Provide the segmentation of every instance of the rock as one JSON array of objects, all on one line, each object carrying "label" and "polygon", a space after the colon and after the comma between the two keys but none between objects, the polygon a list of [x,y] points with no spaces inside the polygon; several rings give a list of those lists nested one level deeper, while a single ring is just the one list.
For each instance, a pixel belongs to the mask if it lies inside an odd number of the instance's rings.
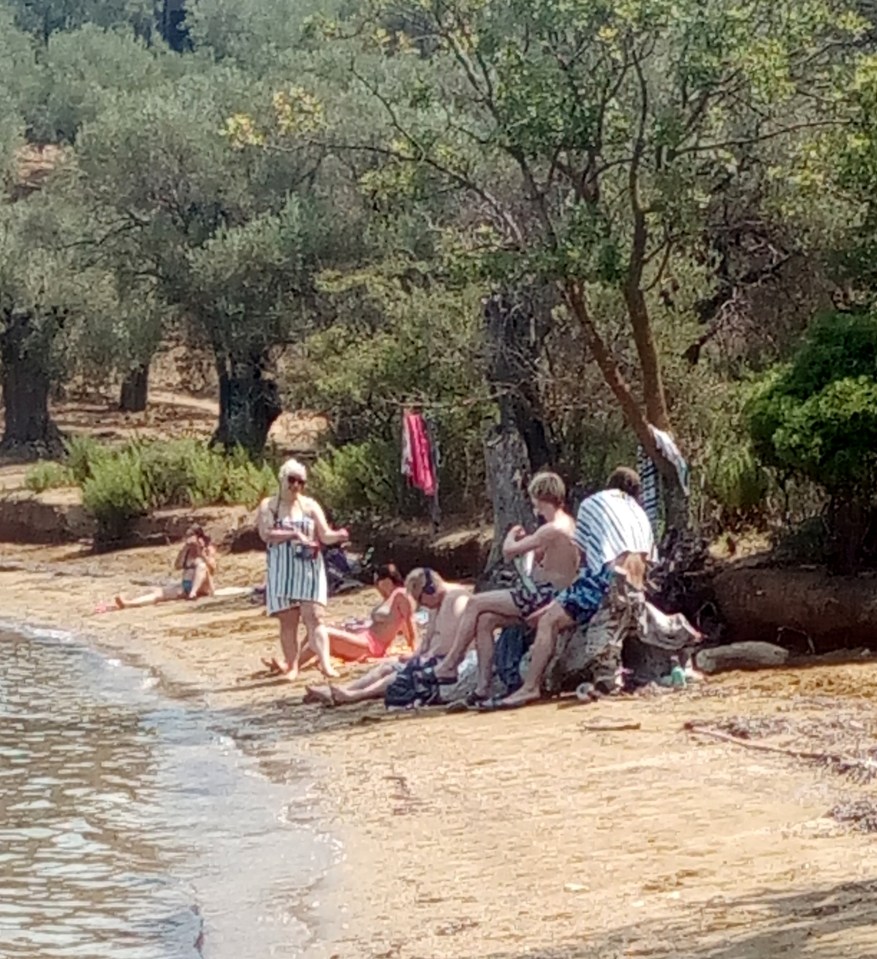
[{"label": "rock", "polygon": [[781,666],[788,660],[789,652],[785,649],[770,643],[758,641],[750,641],[700,650],[694,657],[696,668],[706,673],[715,673],[723,671],[767,668]]}]

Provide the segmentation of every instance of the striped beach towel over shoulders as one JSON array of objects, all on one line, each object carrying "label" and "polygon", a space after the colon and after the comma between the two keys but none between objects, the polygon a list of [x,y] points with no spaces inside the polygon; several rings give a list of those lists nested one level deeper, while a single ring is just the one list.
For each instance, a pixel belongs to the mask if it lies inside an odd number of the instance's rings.
[{"label": "striped beach towel over shoulders", "polygon": [[609,489],[597,493],[584,500],[578,511],[574,540],[577,546],[584,554],[587,566],[593,573],[599,573],[607,563],[613,562],[618,556],[628,552],[645,554],[649,559],[655,558],[655,545],[652,526],[646,513],[633,497],[619,490]]}]

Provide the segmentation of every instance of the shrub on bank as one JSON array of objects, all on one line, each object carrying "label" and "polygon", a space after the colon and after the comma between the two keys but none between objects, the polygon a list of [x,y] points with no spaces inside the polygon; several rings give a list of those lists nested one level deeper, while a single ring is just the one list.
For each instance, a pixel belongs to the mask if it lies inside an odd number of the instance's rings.
[{"label": "shrub on bank", "polygon": [[41,493],[51,489],[69,487],[77,485],[71,470],[67,467],[59,463],[47,461],[38,463],[28,471],[25,477],[25,485],[28,490],[37,493]]},{"label": "shrub on bank", "polygon": [[97,538],[105,543],[123,539],[135,520],[151,510],[179,507],[197,508],[214,505],[242,505],[252,508],[277,487],[274,472],[270,465],[253,463],[243,450],[235,450],[228,454],[193,439],[170,441],[132,441],[120,447],[103,446],[91,437],[73,437],[68,442],[66,463],[40,463],[28,472],[25,482],[28,488],[39,492],[55,486],[77,485],[82,489],[83,505],[95,518],[98,527]]},{"label": "shrub on bank", "polygon": [[756,451],[762,462],[782,476],[802,478],[818,485],[828,497],[826,520],[833,541],[835,565],[845,569],[855,568],[862,560],[868,534],[876,515],[874,490],[877,485],[877,315],[830,315],[815,321],[791,362],[769,373],[748,409],[750,434]]}]

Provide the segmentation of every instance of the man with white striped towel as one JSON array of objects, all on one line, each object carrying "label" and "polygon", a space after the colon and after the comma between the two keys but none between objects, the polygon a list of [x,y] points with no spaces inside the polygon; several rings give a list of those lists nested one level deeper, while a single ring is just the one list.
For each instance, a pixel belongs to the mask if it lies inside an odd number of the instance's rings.
[{"label": "man with white striped towel", "polygon": [[553,601],[534,613],[527,621],[538,630],[532,649],[530,666],[522,688],[499,703],[499,708],[515,708],[541,699],[541,685],[544,673],[555,650],[559,632],[572,626],[586,627],[597,611],[617,571],[622,571],[635,588],[643,588],[647,563],[655,558],[655,542],[649,519],[639,502],[642,487],[636,471],[622,467],[612,473],[605,489],[585,499],[579,508],[573,540],[583,560],[578,576],[568,588],[557,594]]}]

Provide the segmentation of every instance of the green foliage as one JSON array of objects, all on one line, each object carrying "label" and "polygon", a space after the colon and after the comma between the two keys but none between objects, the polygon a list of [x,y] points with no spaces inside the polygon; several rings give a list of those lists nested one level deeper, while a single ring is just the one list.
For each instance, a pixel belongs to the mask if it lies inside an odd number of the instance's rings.
[{"label": "green foliage", "polygon": [[148,494],[136,449],[124,449],[95,465],[95,469],[82,485],[83,506],[95,517],[97,525],[96,540],[101,543],[112,543],[123,539],[136,519],[147,512],[149,505]]},{"label": "green foliage", "polygon": [[276,476],[270,466],[254,464],[242,450],[236,450],[227,455],[194,439],[146,442],[134,441],[117,448],[104,446],[90,438],[78,437],[69,441],[66,471],[81,486],[84,505],[97,519],[100,540],[112,541],[122,538],[136,518],[152,510],[177,507],[198,508],[213,505],[244,505],[251,509],[276,488]]},{"label": "green foliage", "polygon": [[814,481],[831,494],[861,495],[871,490],[877,475],[877,318],[873,314],[826,316],[815,322],[790,364],[770,374],[749,408],[749,426],[756,451],[764,463],[786,474],[799,475]]},{"label": "green foliage", "polygon": [[160,48],[148,48],[145,43],[128,32],[101,28],[90,23],[78,29],[53,33],[41,58],[41,87],[38,104],[31,106],[30,119],[34,137],[41,141],[72,143],[82,125],[94,119],[114,96],[126,94],[140,94],[162,82],[171,72],[175,61]]},{"label": "green foliage", "polygon": [[317,12],[325,14],[343,7],[341,2],[329,0],[190,0],[186,7],[186,22],[197,50],[206,50],[219,60],[232,59],[256,73],[276,67],[278,62],[300,48],[306,39],[309,18]]},{"label": "green foliage", "polygon": [[89,23],[104,28],[125,26],[132,27],[142,35],[147,36],[151,33],[154,23],[154,0],[6,0],[7,7],[13,12],[17,25],[22,29],[35,35],[45,42],[57,31],[72,31]]},{"label": "green foliage", "polygon": [[483,420],[494,412],[481,364],[482,354],[480,304],[476,287],[463,290],[411,286],[399,265],[387,262],[377,269],[344,275],[324,275],[320,284],[346,319],[307,339],[305,358],[289,369],[287,393],[294,404],[328,411],[333,426],[331,454],[314,468],[328,503],[338,495],[349,507],[388,517],[426,514],[422,494],[407,492],[400,474],[402,406],[419,402],[434,419],[442,452],[440,474],[442,488],[457,512],[478,512],[484,495],[481,431]]},{"label": "green foliage", "polygon": [[96,468],[112,455],[110,448],[102,444],[95,438],[86,434],[74,434],[65,441],[65,464],[77,485],[82,486]]},{"label": "green foliage", "polygon": [[76,481],[71,470],[60,463],[42,460],[29,469],[25,477],[25,485],[27,489],[38,494],[51,489],[70,487],[76,485]]},{"label": "green foliage", "polygon": [[314,465],[311,471],[311,480],[315,494],[321,502],[331,504],[333,510],[351,519],[393,516],[400,497],[400,488],[395,476],[399,473],[400,453],[398,444],[386,439],[372,438],[359,443],[349,443],[340,447],[329,449]]}]

